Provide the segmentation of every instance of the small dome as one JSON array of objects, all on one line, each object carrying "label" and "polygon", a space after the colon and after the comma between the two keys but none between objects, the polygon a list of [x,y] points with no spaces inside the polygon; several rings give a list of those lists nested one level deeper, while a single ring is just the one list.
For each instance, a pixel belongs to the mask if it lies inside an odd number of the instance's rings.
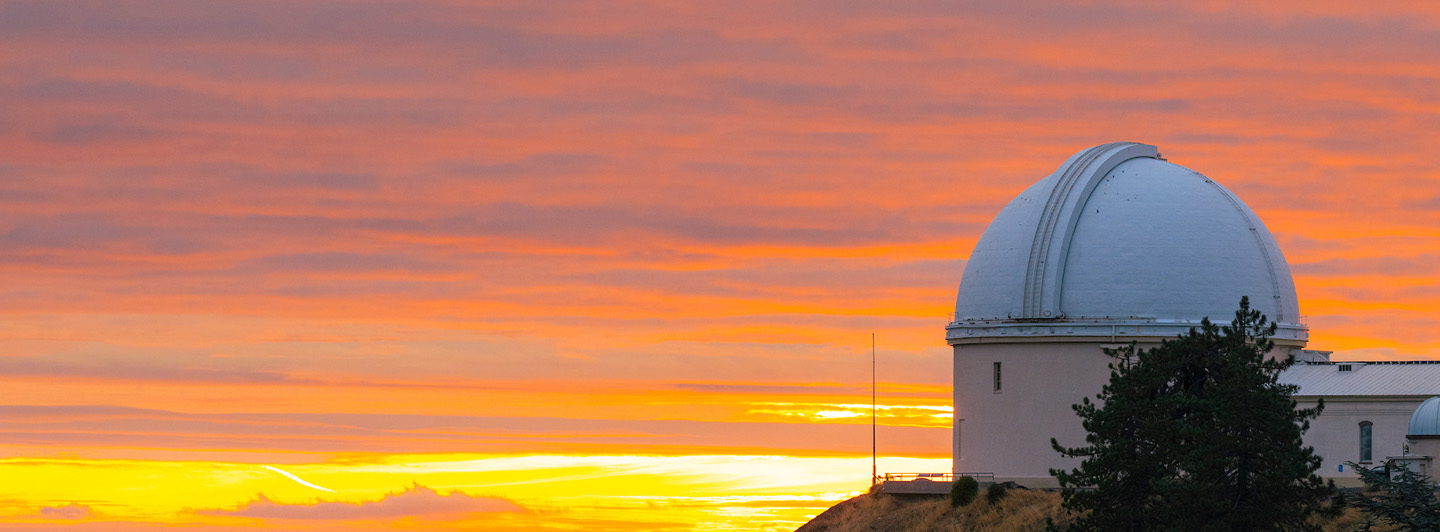
[{"label": "small dome", "polygon": [[1230,321],[1242,295],[1282,329],[1275,338],[1303,341],[1307,335],[1300,318],[1293,278],[1276,241],[1257,216],[1233,193],[1201,174],[1162,159],[1154,146],[1124,142],[1096,146],[1073,155],[1053,174],[1037,182],[1011,201],[988,226],[967,262],[959,289],[951,335],[1031,335],[1070,324],[1109,328],[1114,324],[1146,324],[1147,329],[1168,336],[1184,332],[1205,317],[1222,324]]},{"label": "small dome", "polygon": [[1413,436],[1440,436],[1440,395],[1426,400],[1415,410],[1409,422],[1408,435]]}]

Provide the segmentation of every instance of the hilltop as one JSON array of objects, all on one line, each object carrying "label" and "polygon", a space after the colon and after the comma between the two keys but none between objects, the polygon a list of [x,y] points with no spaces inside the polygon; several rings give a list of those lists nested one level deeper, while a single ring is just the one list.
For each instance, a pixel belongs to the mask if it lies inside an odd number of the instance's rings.
[{"label": "hilltop", "polygon": [[[1060,504],[1060,495],[1055,492],[1019,489],[1010,491],[997,505],[988,504],[983,494],[969,505],[951,508],[948,498],[887,495],[875,491],[846,500],[827,510],[799,528],[796,532],[1030,532],[1044,530],[1046,518],[1052,518],[1059,524],[1070,522]],[[1354,530],[1362,518],[1357,509],[1349,508],[1343,516],[1324,525],[1325,532],[1340,532]]]}]

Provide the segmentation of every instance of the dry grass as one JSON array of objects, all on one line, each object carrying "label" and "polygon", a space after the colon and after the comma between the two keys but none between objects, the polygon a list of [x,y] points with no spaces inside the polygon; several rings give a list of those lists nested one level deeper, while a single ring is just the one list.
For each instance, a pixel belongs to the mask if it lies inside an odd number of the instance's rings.
[{"label": "dry grass", "polygon": [[[1046,518],[1052,518],[1060,525],[1068,524],[1071,520],[1060,506],[1061,499],[1058,493],[1029,490],[1012,490],[996,505],[989,504],[983,495],[968,505],[956,508],[951,507],[947,498],[906,498],[876,493],[862,495],[840,503],[800,528],[796,532],[1031,532],[1044,530]],[[1349,508],[1339,517],[1323,524],[1323,532],[1353,532],[1364,518],[1359,509]]]},{"label": "dry grass", "polygon": [[[1323,524],[1323,532],[1354,532],[1364,520],[1364,514],[1359,508],[1346,508],[1342,515],[1330,521]],[[1377,530],[1385,530],[1382,528],[1377,528]]]}]

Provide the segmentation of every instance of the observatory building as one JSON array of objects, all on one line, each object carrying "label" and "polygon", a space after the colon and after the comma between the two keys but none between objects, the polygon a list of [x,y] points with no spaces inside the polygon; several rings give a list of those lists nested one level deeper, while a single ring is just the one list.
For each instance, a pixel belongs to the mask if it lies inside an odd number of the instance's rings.
[{"label": "observatory building", "polygon": [[1440,385],[1440,364],[1429,362],[1330,362],[1328,352],[1305,350],[1309,331],[1300,312],[1291,272],[1276,241],[1256,214],[1236,195],[1208,177],[1165,160],[1155,146],[1124,142],[1090,147],[1070,157],[1053,173],[1021,192],[991,221],[967,262],[946,336],[954,351],[954,473],[986,472],[1033,487],[1056,485],[1048,470],[1074,467],[1079,461],[1063,458],[1049,445],[1052,437],[1069,446],[1083,445],[1085,432],[1070,405],[1097,394],[1109,376],[1104,348],[1137,342],[1143,349],[1187,332],[1207,317],[1217,323],[1229,323],[1242,296],[1277,325],[1274,355],[1294,354],[1300,362],[1280,376],[1282,382],[1300,386],[1296,399],[1304,406],[1323,397],[1327,408],[1305,437],[1325,460],[1321,473],[1345,484],[1355,480],[1345,461],[1376,465],[1394,457],[1431,474],[1440,439],[1440,414]]}]

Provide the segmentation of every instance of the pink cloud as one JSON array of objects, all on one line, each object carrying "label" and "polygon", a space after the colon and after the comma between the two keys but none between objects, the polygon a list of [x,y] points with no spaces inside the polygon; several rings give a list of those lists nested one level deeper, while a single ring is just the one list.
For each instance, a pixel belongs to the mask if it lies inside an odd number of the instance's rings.
[{"label": "pink cloud", "polygon": [[379,520],[409,517],[482,513],[525,513],[524,508],[507,499],[489,496],[471,496],[455,490],[444,496],[430,488],[418,484],[403,492],[388,494],[381,500],[357,503],[333,502],[322,502],[306,505],[292,505],[274,502],[261,494],[257,500],[247,503],[234,510],[205,511],[200,513],[214,515],[226,515],[275,519],[331,520]]},{"label": "pink cloud", "polygon": [[40,508],[39,512],[39,516],[43,518],[50,519],[81,520],[95,516],[89,506],[77,503],[72,503],[58,506],[45,506]]}]

